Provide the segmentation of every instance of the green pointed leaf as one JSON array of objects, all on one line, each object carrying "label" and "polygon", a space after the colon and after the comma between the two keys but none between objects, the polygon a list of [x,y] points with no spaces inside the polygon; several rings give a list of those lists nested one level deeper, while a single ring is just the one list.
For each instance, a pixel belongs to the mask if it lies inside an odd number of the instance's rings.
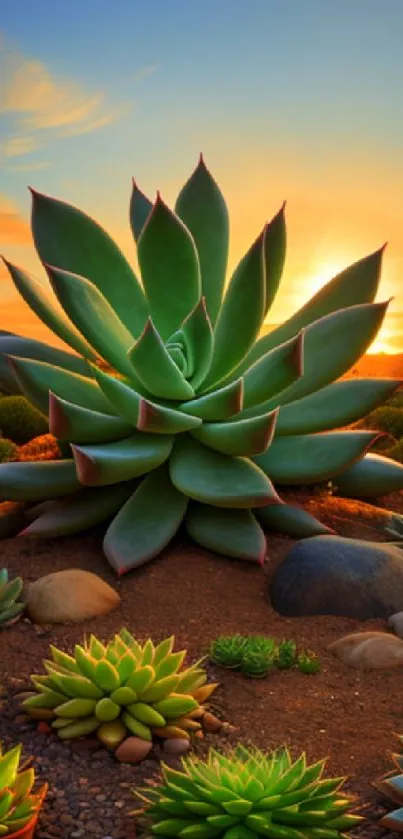
[{"label": "green pointed leaf", "polygon": [[95,285],[108,301],[122,322],[135,338],[141,332],[148,314],[146,301],[140,285],[128,262],[113,240],[97,223],[84,213],[71,205],[31,190],[33,198],[32,215],[32,231],[36,248],[42,262],[84,277]]},{"label": "green pointed leaf", "polygon": [[186,403],[182,403],[179,407],[180,411],[187,414],[198,417],[206,421],[218,421],[228,419],[237,414],[242,410],[243,400],[243,379],[241,378],[224,387]]},{"label": "green pointed leaf", "polygon": [[138,241],[138,258],[144,287],[150,309],[151,316],[164,341],[179,327],[184,319],[196,305],[201,295],[200,268],[196,248],[192,237],[186,227],[175,214],[171,212],[167,206],[158,195],[152,211]]},{"label": "green pointed leaf", "polygon": [[82,376],[43,362],[14,357],[8,357],[25,396],[40,410],[47,415],[49,408],[49,392],[51,391],[57,396],[65,397],[70,401],[80,406],[112,415],[114,411],[109,402],[95,382]]},{"label": "green pointed leaf", "polygon": [[55,348],[41,342],[16,335],[0,332],[0,389],[9,394],[18,394],[22,393],[20,385],[8,361],[8,356],[16,356],[22,358],[27,358],[48,363],[86,377],[90,377],[90,371],[88,365],[82,358]]},{"label": "green pointed leaf", "polygon": [[195,417],[187,415],[175,409],[156,404],[143,398],[130,387],[123,382],[108,375],[93,367],[95,376],[103,392],[107,398],[123,418],[132,423],[138,430],[161,434],[179,433],[196,427],[201,424],[201,420]]},{"label": "green pointed leaf", "polygon": [[161,464],[169,457],[172,447],[172,438],[167,436],[147,434],[138,432],[131,437],[124,440],[103,445],[79,446],[74,444],[72,448],[76,464],[78,478],[84,486],[99,486],[118,483],[129,480],[147,473]]},{"label": "green pointed leaf", "polygon": [[227,207],[223,196],[218,186],[208,170],[201,155],[198,165],[182,189],[178,196],[175,207],[175,212],[184,223],[192,235],[199,255],[203,296],[206,298],[207,311],[211,321],[214,325],[220,308],[225,280],[227,264],[229,239],[229,220]]},{"label": "green pointed leaf", "polygon": [[381,326],[388,306],[388,303],[364,304],[337,311],[317,321],[307,328],[304,333],[304,368],[301,377],[278,395],[255,407],[248,410],[242,416],[256,415],[267,412],[275,407],[292,402],[320,389],[344,375],[363,354],[373,341]]},{"label": "green pointed leaf", "polygon": [[355,379],[337,381],[309,395],[281,407],[276,425],[276,435],[300,434],[318,432],[346,426],[358,420],[391,397],[402,382],[396,379]]},{"label": "green pointed leaf", "polygon": [[273,411],[269,414],[238,421],[211,423],[204,423],[192,432],[192,436],[208,447],[224,454],[231,455],[250,456],[265,452],[271,443],[273,438],[277,415],[277,411]]},{"label": "green pointed leaf", "polygon": [[73,459],[59,461],[40,461],[4,463],[0,464],[0,500],[19,501],[17,500],[34,501],[55,498],[75,492],[80,487]]},{"label": "green pointed leaf", "polygon": [[280,210],[269,223],[266,229],[265,246],[264,250],[265,258],[265,281],[266,285],[265,306],[265,316],[271,307],[279,287],[284,267],[286,252],[285,201]]},{"label": "green pointed leaf", "polygon": [[153,208],[153,204],[138,187],[134,179],[132,179],[132,192],[130,204],[130,224],[135,241],[137,242],[145,224]]},{"label": "green pointed leaf", "polygon": [[180,370],[171,357],[151,319],[148,319],[143,332],[129,352],[129,364],[144,386],[154,397],[178,400],[191,399],[194,395],[194,390],[184,377]]},{"label": "green pointed leaf", "polygon": [[366,452],[382,435],[368,431],[341,431],[318,434],[275,437],[272,444],[265,454],[257,456],[254,460],[258,465],[275,483],[287,485],[307,484],[330,479],[344,470],[363,457]]},{"label": "green pointed leaf", "polygon": [[301,508],[285,503],[283,504],[272,504],[256,510],[255,514],[258,520],[263,527],[267,528],[297,539],[321,535],[326,535],[333,534],[335,531],[323,524],[305,510]]},{"label": "green pointed leaf", "polygon": [[83,489],[72,496],[53,503],[48,509],[25,528],[19,535],[37,537],[53,537],[74,534],[87,529],[115,515],[134,491],[137,482],[127,481],[113,487],[113,492],[109,486]]},{"label": "green pointed leaf", "polygon": [[367,454],[361,461],[353,465],[337,477],[336,485],[338,494],[347,497],[354,497],[361,498],[382,496],[403,489],[403,465],[386,457],[374,454]]},{"label": "green pointed leaf", "polygon": [[300,332],[296,337],[270,351],[253,365],[244,375],[244,389],[243,410],[264,403],[280,393],[303,375],[304,361],[304,332]]},{"label": "green pointed leaf", "polygon": [[249,510],[233,510],[208,506],[204,504],[192,503],[189,508],[185,521],[187,530],[192,539],[201,546],[217,553],[240,559],[258,562],[262,564],[266,555],[266,542],[264,534],[255,517]]},{"label": "green pointed leaf", "polygon": [[187,362],[187,378],[195,391],[203,382],[209,370],[213,352],[214,342],[213,332],[211,324],[206,308],[205,298],[202,297],[195,308],[188,316],[183,323],[180,330],[171,337],[169,343],[174,340],[176,335],[180,336]]},{"label": "green pointed leaf", "polygon": [[372,302],[377,294],[381,270],[382,258],[385,246],[381,249],[358,261],[340,273],[316,293],[304,306],[282,325],[274,329],[258,341],[233,374],[238,375],[274,347],[296,336],[301,329],[310,325],[315,321],[341,309]]},{"label": "green pointed leaf", "polygon": [[188,499],[174,488],[170,480],[168,468],[164,465],[147,476],[125,504],[109,527],[105,536],[103,546],[107,559],[115,570],[120,574],[145,563],[159,554],[175,535],[185,515]]},{"label": "green pointed leaf", "polygon": [[94,411],[67,401],[50,392],[49,397],[49,430],[58,440],[76,443],[95,443],[110,442],[124,438],[133,433],[133,425],[120,417]]},{"label": "green pointed leaf", "polygon": [[259,333],[264,316],[265,296],[265,275],[264,252],[266,227],[262,232],[238,265],[232,277],[216,323],[214,337],[214,350],[210,370],[203,384],[204,390],[218,383],[234,370],[250,349]]},{"label": "green pointed leaf", "polygon": [[83,277],[49,265],[45,265],[53,289],[61,305],[70,319],[102,357],[115,369],[123,375],[129,376],[132,372],[131,365],[127,358],[127,352],[133,343],[133,337],[116,314],[108,301],[94,284]]},{"label": "green pointed leaf", "polygon": [[244,508],[262,506],[274,500],[278,501],[278,497],[271,483],[262,472],[249,460],[238,457],[231,457],[211,450],[187,435],[177,437],[170,461],[170,474],[172,482],[180,492],[195,500],[215,506],[223,507]]},{"label": "green pointed leaf", "polygon": [[55,306],[50,296],[40,282],[20,268],[11,264],[3,258],[4,262],[19,293],[31,309],[51,331],[80,354],[92,361],[96,361],[96,355],[89,344],[64,315]]},{"label": "green pointed leaf", "polygon": [[1,589],[0,594],[0,606],[2,611],[12,606],[21,594],[24,585],[23,581],[21,577],[16,577],[9,582]]},{"label": "green pointed leaf", "polygon": [[3,755],[0,759],[0,789],[4,789],[8,787],[12,787],[14,781],[17,773],[22,749],[20,744]]}]

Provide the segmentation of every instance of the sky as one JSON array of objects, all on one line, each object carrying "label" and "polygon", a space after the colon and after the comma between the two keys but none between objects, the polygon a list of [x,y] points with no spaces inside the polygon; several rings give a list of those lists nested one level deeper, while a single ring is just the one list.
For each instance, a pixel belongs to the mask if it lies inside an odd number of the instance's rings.
[{"label": "sky", "polygon": [[[27,185],[78,206],[104,226],[136,266],[135,250],[128,222],[131,177],[152,198],[158,189],[170,205],[198,162],[200,151],[226,197],[231,219],[230,271],[267,222],[287,199],[287,259],[281,290],[266,320],[273,325],[288,317],[339,270],[388,242],[378,300],[393,297],[385,323],[371,351],[403,352],[403,108],[401,83],[403,76],[403,0],[146,0],[18,0],[0,0],[0,252],[45,282],[44,271],[34,251],[29,229],[30,197]],[[0,268],[0,327],[59,344],[19,298],[4,268]]]}]

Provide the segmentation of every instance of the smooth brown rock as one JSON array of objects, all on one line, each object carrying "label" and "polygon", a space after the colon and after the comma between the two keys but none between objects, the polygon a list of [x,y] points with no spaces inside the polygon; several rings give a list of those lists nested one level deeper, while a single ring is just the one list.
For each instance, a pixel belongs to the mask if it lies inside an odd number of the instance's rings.
[{"label": "smooth brown rock", "polygon": [[134,736],[127,738],[119,745],[114,754],[119,761],[123,763],[139,763],[147,757],[151,750],[153,745],[151,741],[147,741]]},{"label": "smooth brown rock", "polygon": [[93,573],[78,569],[70,569],[49,574],[26,586],[25,596],[27,611],[32,621],[37,624],[47,624],[72,622],[78,623],[94,617],[106,614],[119,605],[120,595],[102,579]]},{"label": "smooth brown rock", "polygon": [[163,750],[166,754],[173,755],[181,755],[185,753],[189,750],[190,744],[189,739],[185,738],[170,738],[164,741]]},{"label": "smooth brown rock", "polygon": [[368,631],[361,633],[353,633],[331,643],[328,649],[347,666],[358,669],[366,670],[377,669],[391,669],[403,666],[403,641],[395,636],[385,632]]},{"label": "smooth brown rock", "polygon": [[218,731],[222,728],[223,722],[210,712],[206,711],[203,717],[202,725],[204,730],[208,732],[214,732]]}]

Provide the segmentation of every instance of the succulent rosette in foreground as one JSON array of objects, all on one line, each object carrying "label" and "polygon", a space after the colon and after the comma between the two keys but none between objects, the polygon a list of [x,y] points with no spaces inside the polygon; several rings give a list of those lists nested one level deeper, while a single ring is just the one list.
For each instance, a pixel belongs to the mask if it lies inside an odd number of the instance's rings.
[{"label": "succulent rosette in foreground", "polygon": [[33,191],[32,228],[34,243],[60,307],[52,300],[42,284],[12,264],[5,262],[18,291],[38,316],[75,354],[4,332],[0,336],[0,385],[9,392],[23,392],[36,407],[49,416],[50,431],[69,454],[57,462],[0,464],[0,499],[33,501],[54,500],[22,533],[31,536],[53,536],[77,532],[104,520],[108,522],[103,549],[111,564],[120,574],[157,556],[184,523],[191,537],[202,546],[236,558],[264,561],[266,547],[262,525],[300,536],[328,532],[326,528],[305,512],[282,502],[274,486],[316,483],[341,475],[344,488],[364,486],[368,495],[403,487],[403,468],[384,458],[365,454],[379,435],[367,430],[334,431],[356,421],[390,396],[401,382],[392,379],[337,381],[371,344],[383,321],[388,303],[376,303],[383,248],[344,270],[283,325],[259,338],[281,279],[286,249],[284,206],[264,228],[235,269],[225,290],[229,234],[228,212],[223,196],[202,159],[180,193],[172,212],[159,195],[153,205],[134,183],[130,209],[131,226],[136,243],[141,282],[109,235],[89,217],[72,206]]}]

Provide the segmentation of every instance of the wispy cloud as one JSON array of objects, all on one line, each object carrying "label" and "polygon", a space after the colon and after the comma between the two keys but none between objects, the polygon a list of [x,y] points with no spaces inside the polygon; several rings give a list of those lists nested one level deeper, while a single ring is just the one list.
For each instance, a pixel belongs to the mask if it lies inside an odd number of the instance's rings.
[{"label": "wispy cloud", "polygon": [[39,171],[45,169],[50,168],[54,165],[50,162],[46,161],[32,161],[30,162],[4,165],[0,165],[0,169],[3,171],[14,172]]},{"label": "wispy cloud", "polygon": [[136,71],[131,78],[131,82],[136,82],[145,78],[147,78],[155,74],[160,68],[160,63],[155,63],[143,67]]},{"label": "wispy cloud", "polygon": [[23,245],[31,243],[31,235],[28,223],[22,218],[17,209],[5,196],[0,194],[0,245]]},{"label": "wispy cloud", "polygon": [[[55,76],[42,62],[25,56],[0,39],[0,114],[12,121],[13,130],[0,146],[0,153],[7,158],[25,155],[47,144],[51,139],[81,135],[96,131],[109,125],[122,118],[132,107],[131,103],[111,104],[104,90],[90,91],[71,79]],[[154,72],[154,67],[150,66],[139,71],[138,77]]]}]

